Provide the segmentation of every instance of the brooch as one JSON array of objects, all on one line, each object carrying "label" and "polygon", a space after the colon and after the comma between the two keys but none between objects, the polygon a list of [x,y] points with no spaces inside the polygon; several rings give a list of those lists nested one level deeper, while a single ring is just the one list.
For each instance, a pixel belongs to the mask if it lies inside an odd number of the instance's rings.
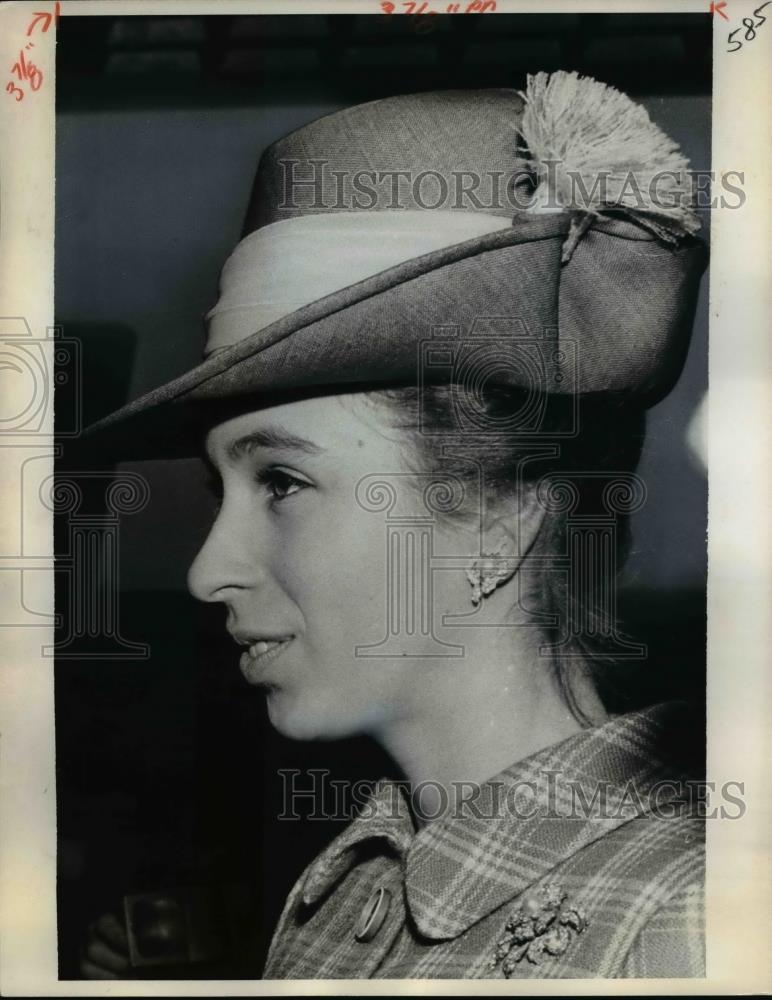
[{"label": "brooch", "polygon": [[516,965],[524,958],[536,965],[540,964],[544,955],[559,956],[565,952],[574,935],[582,933],[588,923],[583,911],[567,902],[567,895],[560,886],[553,882],[537,888],[510,916],[505,927],[505,935],[497,942],[495,956],[491,963],[493,967],[501,963],[503,972],[506,978],[510,977]]}]

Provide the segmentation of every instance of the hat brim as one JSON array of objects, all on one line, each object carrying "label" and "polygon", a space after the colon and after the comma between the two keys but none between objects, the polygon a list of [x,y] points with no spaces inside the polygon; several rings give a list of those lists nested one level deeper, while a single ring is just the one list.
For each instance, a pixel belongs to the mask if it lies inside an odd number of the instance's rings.
[{"label": "hat brim", "polygon": [[427,374],[427,350],[435,338],[468,338],[483,345],[487,336],[494,352],[508,345],[522,358],[500,363],[501,382],[548,393],[626,392],[648,406],[669,390],[680,372],[687,348],[696,291],[706,258],[704,244],[689,239],[675,249],[662,245],[643,229],[621,218],[598,221],[581,241],[568,264],[561,266],[561,253],[571,220],[565,213],[518,217],[512,226],[406,261],[299,308],[236,344],[217,351],[193,369],[155,389],[92,425],[84,434],[90,450],[109,449],[113,458],[168,457],[194,454],[200,446],[202,420],[240,398],[265,406],[287,393],[334,387],[353,389],[380,383],[414,383]]}]

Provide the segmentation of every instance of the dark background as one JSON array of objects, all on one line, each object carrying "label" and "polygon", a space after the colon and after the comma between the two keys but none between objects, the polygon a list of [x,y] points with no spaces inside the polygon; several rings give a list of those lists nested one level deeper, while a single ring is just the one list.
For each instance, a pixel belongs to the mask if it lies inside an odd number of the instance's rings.
[{"label": "dark background", "polygon": [[[526,72],[573,68],[621,88],[646,105],[653,119],[679,142],[696,170],[710,168],[711,25],[709,15],[602,15],[174,17],[72,17],[60,21],[57,51],[56,314],[65,336],[82,341],[82,370],[70,386],[81,394],[86,423],[198,362],[203,340],[201,317],[215,301],[219,268],[238,240],[259,152],[274,139],[328,111],[390,94],[449,87],[524,86]],[[245,935],[232,955],[218,965],[152,970],[151,975],[257,977],[283,900],[303,866],[338,831],[334,823],[278,822],[282,791],[276,768],[329,767],[332,777],[378,777],[388,765],[367,742],[308,746],[283,740],[266,724],[261,697],[242,683],[232,646],[223,642],[222,611],[195,605],[185,592],[185,572],[205,534],[212,513],[197,461],[125,463],[117,468],[140,473],[150,484],[150,504],[120,521],[120,630],[125,639],[150,644],[150,658],[124,661],[72,657],[56,664],[59,861],[60,977],[74,978],[87,923],[129,893],[190,884],[237,888],[245,910],[238,921]],[[651,412],[641,469],[650,497],[633,522],[633,547],[619,604],[626,627],[650,646],[631,704],[681,695],[700,703],[704,690],[706,548],[706,483],[704,471],[687,445],[687,428],[707,384],[707,283],[703,282],[694,337],[684,373],[674,392]],[[68,590],[60,580],[57,597],[66,627]],[[58,524],[58,553],[67,546],[67,524]],[[65,442],[63,466],[78,466]]]}]

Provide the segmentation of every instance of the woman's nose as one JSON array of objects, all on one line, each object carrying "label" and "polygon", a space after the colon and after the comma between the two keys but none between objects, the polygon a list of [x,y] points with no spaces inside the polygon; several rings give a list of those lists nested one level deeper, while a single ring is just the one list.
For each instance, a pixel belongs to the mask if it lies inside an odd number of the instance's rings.
[{"label": "woman's nose", "polygon": [[226,515],[223,508],[218,516],[198,554],[189,569],[187,577],[188,590],[196,598],[204,602],[226,601],[233,592],[247,590],[258,585],[263,574],[259,559],[259,554],[255,551],[254,538],[246,539],[243,527],[246,518],[239,519]]}]

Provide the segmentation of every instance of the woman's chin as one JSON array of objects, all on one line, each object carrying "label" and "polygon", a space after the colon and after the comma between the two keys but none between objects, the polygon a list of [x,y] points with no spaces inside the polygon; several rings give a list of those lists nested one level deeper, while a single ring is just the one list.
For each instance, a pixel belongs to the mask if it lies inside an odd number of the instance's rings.
[{"label": "woman's chin", "polygon": [[350,717],[341,713],[340,706],[329,706],[329,711],[324,711],[327,706],[303,704],[281,691],[273,690],[267,694],[267,709],[269,720],[278,733],[289,739],[301,741],[325,741],[349,738],[362,734],[364,727],[356,725]]}]

